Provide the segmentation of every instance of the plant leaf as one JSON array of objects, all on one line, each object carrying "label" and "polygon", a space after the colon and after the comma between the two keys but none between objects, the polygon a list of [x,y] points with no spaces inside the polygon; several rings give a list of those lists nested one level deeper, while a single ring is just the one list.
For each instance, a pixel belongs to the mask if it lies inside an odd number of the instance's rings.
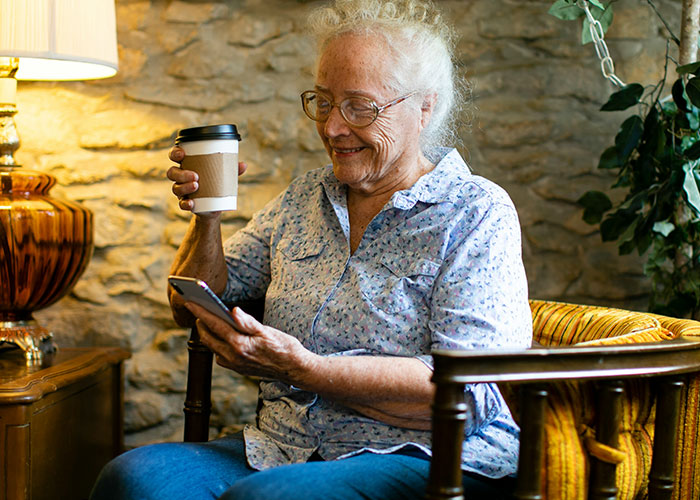
[{"label": "plant leaf", "polygon": [[641,216],[634,218],[631,224],[629,224],[627,228],[619,235],[618,239],[622,242],[633,241],[635,233],[637,227],[641,221]]},{"label": "plant leaf", "polygon": [[618,158],[620,163],[622,164],[626,163],[631,153],[638,145],[643,132],[643,123],[641,117],[634,115],[624,121],[619,130],[615,140],[615,145],[618,152]]},{"label": "plant leaf", "polygon": [[[591,10],[592,16],[601,23],[601,27],[604,35],[606,33],[613,20],[613,11],[610,4],[604,7],[604,9],[595,7]],[[590,32],[590,23],[586,17],[583,21],[582,34],[582,44],[584,45],[593,41]]]},{"label": "plant leaf", "polygon": [[591,4],[601,9],[605,9],[605,6],[598,0],[588,0],[590,4]]},{"label": "plant leaf", "polygon": [[679,79],[675,81],[672,87],[672,94],[673,100],[679,110],[685,112],[689,111],[685,97],[684,92],[683,80],[679,78]]},{"label": "plant leaf", "polygon": [[570,3],[565,0],[557,0],[550,8],[548,11],[549,14],[562,20],[574,20],[585,14],[584,10],[572,3]]},{"label": "plant leaf", "polygon": [[618,237],[618,241],[619,253],[622,255],[631,253],[637,245],[635,237],[639,224],[641,220],[641,216],[636,216],[626,228]]},{"label": "plant leaf", "polygon": [[601,154],[598,166],[599,169],[611,169],[618,168],[622,166],[619,161],[617,148],[614,145],[608,148]]},{"label": "plant leaf", "polygon": [[620,207],[630,212],[636,212],[642,209],[648,198],[648,192],[642,190],[633,195],[629,195],[626,200],[622,203]]},{"label": "plant leaf", "polygon": [[689,99],[694,106],[700,107],[700,79],[697,77],[693,77],[687,82],[686,87],[686,93]]},{"label": "plant leaf", "polygon": [[631,253],[634,249],[636,245],[634,241],[630,240],[622,242],[619,245],[619,254],[622,255],[626,255]]},{"label": "plant leaf", "polygon": [[651,155],[642,154],[641,150],[639,155],[636,159],[632,161],[633,173],[635,180],[635,187],[647,189],[654,183],[654,166]]},{"label": "plant leaf", "polygon": [[683,186],[683,189],[686,194],[688,203],[696,212],[700,214],[700,189],[699,189],[694,170],[694,165],[691,163],[686,163],[683,167],[685,174]]},{"label": "plant leaf", "polygon": [[640,256],[644,254],[652,243],[653,239],[653,233],[648,230],[640,232],[639,229],[635,232],[637,233],[633,241],[636,242],[637,251]]},{"label": "plant leaf", "polygon": [[667,221],[660,221],[653,224],[652,230],[657,233],[661,234],[662,236],[667,237],[675,228],[674,224]]},{"label": "plant leaf", "polygon": [[698,114],[698,109],[693,107],[693,108],[688,110],[687,115],[686,115],[688,119],[689,125],[692,131],[698,131],[700,128],[700,117]]},{"label": "plant leaf", "polygon": [[623,87],[622,89],[612,94],[609,99],[600,109],[602,111],[613,111],[624,110],[636,104],[638,104],[643,93],[644,89],[642,85],[637,83],[633,83]]},{"label": "plant leaf", "polygon": [[612,208],[612,203],[606,194],[599,191],[587,191],[577,202],[584,207],[583,220],[589,224],[598,224],[601,220],[604,213]]},{"label": "plant leaf", "polygon": [[683,151],[683,153],[688,159],[693,160],[700,159],[700,141],[697,141],[689,147]]},{"label": "plant leaf", "polygon": [[601,237],[603,241],[614,241],[629,228],[631,224],[635,223],[638,217],[636,213],[628,210],[618,210],[618,211],[606,217],[602,222],[600,226]]},{"label": "plant leaf", "polygon": [[613,186],[610,186],[613,188],[630,187],[631,181],[629,173],[629,169],[623,168],[619,174],[617,180]]},{"label": "plant leaf", "polygon": [[660,117],[659,111],[656,106],[652,106],[644,119],[643,129],[643,133],[638,151],[644,162],[647,162],[654,171],[653,165],[657,163],[661,163],[659,156],[663,154],[665,143],[666,145],[665,132],[665,125]]},{"label": "plant leaf", "polygon": [[691,73],[695,75],[698,73],[696,73],[700,68],[700,60],[699,62],[695,62],[677,67],[676,69],[677,73],[681,75]]}]

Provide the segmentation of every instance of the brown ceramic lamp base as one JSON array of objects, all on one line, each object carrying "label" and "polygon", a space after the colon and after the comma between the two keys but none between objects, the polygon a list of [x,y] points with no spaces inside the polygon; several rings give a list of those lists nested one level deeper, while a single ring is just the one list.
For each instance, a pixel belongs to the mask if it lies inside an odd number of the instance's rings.
[{"label": "brown ceramic lamp base", "polygon": [[28,362],[41,361],[44,353],[55,350],[51,333],[33,319],[32,312],[51,305],[65,295],[73,286],[85,269],[92,253],[93,235],[92,213],[75,202],[52,199],[47,193],[56,180],[46,173],[26,170],[21,168],[0,166],[0,342],[15,344],[24,350]]}]

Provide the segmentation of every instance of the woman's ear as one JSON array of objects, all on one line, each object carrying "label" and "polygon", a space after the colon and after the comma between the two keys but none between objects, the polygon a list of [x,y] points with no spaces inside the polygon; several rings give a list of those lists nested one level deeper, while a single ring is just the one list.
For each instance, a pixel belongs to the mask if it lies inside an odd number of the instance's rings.
[{"label": "woman's ear", "polygon": [[437,94],[433,93],[425,96],[421,106],[421,129],[423,129],[429,124],[432,114],[437,98]]}]

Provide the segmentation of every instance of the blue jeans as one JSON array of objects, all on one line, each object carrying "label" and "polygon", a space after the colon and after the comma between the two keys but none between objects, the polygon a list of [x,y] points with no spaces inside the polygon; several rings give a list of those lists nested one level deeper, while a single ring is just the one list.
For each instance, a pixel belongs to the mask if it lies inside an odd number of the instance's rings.
[{"label": "blue jeans", "polygon": [[[407,500],[424,498],[430,463],[427,456],[420,451],[383,455],[365,453],[345,459],[332,461],[315,460],[304,463],[287,465],[263,471],[256,471],[247,465],[241,433],[206,443],[163,443],[136,448],[115,458],[102,471],[93,489],[90,500],[238,500]],[[465,498],[494,500],[510,498],[510,480],[496,481],[464,473]]]}]

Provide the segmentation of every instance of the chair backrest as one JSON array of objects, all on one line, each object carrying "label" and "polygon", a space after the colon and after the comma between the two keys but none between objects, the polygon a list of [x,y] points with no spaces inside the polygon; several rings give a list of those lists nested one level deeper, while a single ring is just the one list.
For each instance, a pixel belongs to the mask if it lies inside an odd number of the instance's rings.
[{"label": "chair backrest", "polygon": [[[544,347],[572,345],[615,345],[625,343],[653,342],[677,337],[683,334],[682,329],[693,323],[681,320],[667,321],[672,319],[652,314],[606,307],[537,300],[531,300],[530,304],[533,316],[533,338]],[[691,333],[686,328],[686,334]]]}]

